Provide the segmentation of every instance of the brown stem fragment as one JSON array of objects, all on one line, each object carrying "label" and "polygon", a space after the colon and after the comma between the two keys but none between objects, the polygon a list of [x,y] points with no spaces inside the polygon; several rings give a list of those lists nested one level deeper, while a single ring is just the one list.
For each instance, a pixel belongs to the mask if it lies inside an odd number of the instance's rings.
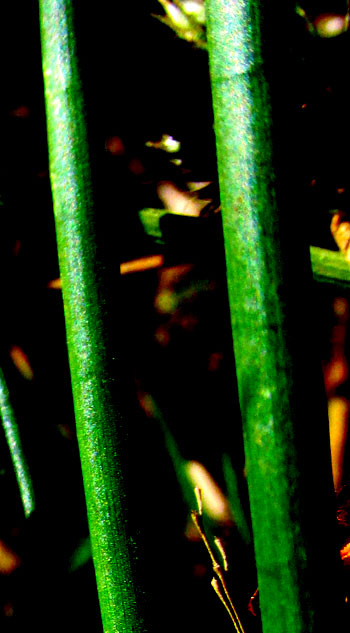
[{"label": "brown stem fragment", "polygon": [[[194,523],[209,554],[212,563],[212,567],[220,582],[220,584],[216,578],[213,578],[212,583],[213,588],[228,612],[235,626],[236,633],[245,633],[243,627],[228,591],[224,574],[223,569],[217,561],[203,528],[202,521],[202,517],[197,511],[192,511],[191,515]],[[223,557],[223,560],[226,561],[226,553],[223,554],[223,545],[219,540],[220,544],[219,550]],[[223,562],[226,568],[227,563]],[[217,547],[218,546],[217,539],[216,540]]]}]

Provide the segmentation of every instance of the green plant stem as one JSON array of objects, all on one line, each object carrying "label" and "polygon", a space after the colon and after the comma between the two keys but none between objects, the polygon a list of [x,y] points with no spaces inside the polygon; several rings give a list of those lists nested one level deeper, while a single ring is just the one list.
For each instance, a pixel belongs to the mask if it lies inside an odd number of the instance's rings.
[{"label": "green plant stem", "polygon": [[82,93],[78,70],[76,45],[73,25],[72,4],[69,0],[40,0],[40,14],[43,70],[45,89],[50,168],[60,268],[62,284],[68,348],[78,439],[81,459],[92,547],[104,632],[133,633],[143,630],[136,597],[137,590],[133,576],[127,516],[123,447],[125,443],[121,410],[121,381],[114,356],[115,350],[110,348],[109,314],[106,308],[107,296],[104,278],[104,266],[97,243],[92,198],[91,180]]},{"label": "green plant stem", "polygon": [[30,516],[35,507],[35,500],[33,487],[26,459],[23,452],[18,426],[10,400],[10,396],[3,372],[0,368],[0,415],[6,439],[9,449],[19,489],[23,507],[26,518]]},{"label": "green plant stem", "polygon": [[[271,110],[268,85],[264,75],[264,62],[261,44],[261,14],[263,3],[256,0],[206,0],[208,41],[228,286],[239,394],[242,417],[248,482],[263,628],[266,633],[302,633],[336,629],[337,605],[341,603],[341,591],[337,597],[334,585],[337,581],[337,563],[335,543],[335,515],[331,477],[327,415],[320,371],[314,356],[310,314],[311,270],[308,247],[301,242],[298,217],[289,215],[287,228],[277,208],[275,191]],[[315,526],[317,507],[322,507],[322,523]],[[325,574],[325,557],[331,569],[330,576]]]}]

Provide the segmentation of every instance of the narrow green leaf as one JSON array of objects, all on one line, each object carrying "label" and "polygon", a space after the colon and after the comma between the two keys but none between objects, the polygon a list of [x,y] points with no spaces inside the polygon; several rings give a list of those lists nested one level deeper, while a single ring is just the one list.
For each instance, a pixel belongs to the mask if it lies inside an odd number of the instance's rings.
[{"label": "narrow green leaf", "polygon": [[183,457],[176,441],[167,424],[161,411],[153,398],[149,394],[149,401],[151,405],[153,418],[157,421],[162,432],[166,449],[172,463],[174,470],[184,502],[189,511],[196,509],[196,499],[192,483],[191,483],[186,470],[187,461]]},{"label": "narrow green leaf", "polygon": [[[337,629],[336,618],[342,614],[341,591],[336,592],[337,564],[335,544],[335,516],[332,486],[326,401],[321,382],[321,368],[317,361],[310,317],[312,282],[309,254],[300,234],[300,219],[288,213],[289,207],[277,210],[272,137],[272,115],[261,31],[270,4],[257,0],[206,0],[207,31],[227,272],[227,279],[239,395],[242,417],[246,464],[263,629],[270,633],[301,633]],[[282,37],[274,38],[270,36],[280,47],[272,52],[282,61],[287,60],[288,50]],[[283,3],[278,9],[281,26],[295,8]],[[311,529],[318,505],[322,505],[322,526],[318,523],[318,533]],[[331,577],[325,573],[325,559],[332,570]],[[279,189],[280,199],[286,204],[286,192]],[[290,138],[286,132],[281,139]]]},{"label": "narrow green leaf", "polygon": [[241,501],[238,488],[238,482],[236,473],[228,454],[224,454],[222,460],[223,472],[227,489],[228,498],[234,522],[243,540],[247,544],[249,544],[251,540],[250,532]]},{"label": "narrow green leaf", "polygon": [[26,517],[29,517],[35,508],[35,500],[33,486],[28,467],[27,461],[23,452],[18,425],[14,413],[10,400],[10,396],[3,372],[0,368],[0,415],[12,462],[18,484],[24,511]]}]

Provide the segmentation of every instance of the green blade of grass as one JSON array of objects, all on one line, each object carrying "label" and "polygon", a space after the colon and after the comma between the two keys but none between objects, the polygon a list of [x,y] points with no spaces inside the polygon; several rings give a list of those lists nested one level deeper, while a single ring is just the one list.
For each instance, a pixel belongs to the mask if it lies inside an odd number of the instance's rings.
[{"label": "green blade of grass", "polygon": [[232,462],[228,454],[224,454],[222,458],[222,464],[224,477],[227,489],[227,493],[230,506],[235,524],[243,541],[247,546],[251,541],[251,537],[249,528],[241,501],[239,491],[237,474],[233,467]]},{"label": "green blade of grass", "polygon": [[0,368],[0,415],[13,466],[15,473],[19,489],[25,516],[29,518],[35,507],[35,500],[33,486],[26,458],[23,452],[18,425],[14,413],[10,400],[10,396],[3,372]]},{"label": "green blade of grass", "polygon": [[[341,594],[333,585],[338,580],[335,540],[335,507],[332,488],[326,402],[321,380],[321,368],[317,361],[312,329],[316,325],[310,318],[312,279],[308,247],[303,242],[299,218],[287,208],[277,212],[272,116],[261,36],[262,25],[271,6],[258,0],[206,0],[207,30],[228,286],[239,395],[242,417],[247,474],[263,628],[268,633],[301,633],[337,629],[336,618],[342,613]],[[288,57],[287,44],[271,30],[269,43],[264,40],[265,47],[278,40],[279,50],[273,53],[283,63]],[[284,3],[279,9],[279,25],[290,16],[293,6]],[[322,525],[318,522],[316,531],[312,527],[318,506],[322,506]],[[277,191],[286,206],[290,202],[285,189]],[[325,559],[332,570],[331,577],[325,574]],[[289,139],[286,122],[282,138]],[[296,184],[288,182],[290,190]]]},{"label": "green blade of grass", "polygon": [[97,244],[83,100],[78,68],[72,4],[69,0],[41,0],[40,5],[40,17],[43,71],[45,90],[50,170],[62,286],[70,367],[77,431],[86,499],[93,556],[103,624],[105,633],[135,633],[143,630],[137,599],[137,588],[134,580],[127,517],[127,499],[125,491],[125,467],[123,420],[121,409],[121,379],[114,350],[110,346],[109,316],[107,305],[104,262]]},{"label": "green blade of grass", "polygon": [[190,511],[196,508],[197,503],[193,485],[187,474],[187,460],[185,460],[181,453],[177,443],[167,424],[161,411],[153,397],[148,393],[148,405],[152,411],[152,416],[157,422],[163,435],[165,447],[173,466],[174,471],[182,496],[184,503]]}]

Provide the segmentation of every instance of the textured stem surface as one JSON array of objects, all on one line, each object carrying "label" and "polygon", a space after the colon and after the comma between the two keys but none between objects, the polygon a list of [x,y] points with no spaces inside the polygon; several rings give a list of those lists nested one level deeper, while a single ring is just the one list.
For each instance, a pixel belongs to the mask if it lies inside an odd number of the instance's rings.
[{"label": "textured stem surface", "polygon": [[106,293],[104,285],[104,266],[99,254],[92,201],[91,180],[83,101],[78,69],[76,44],[73,26],[72,3],[68,0],[41,0],[40,5],[42,55],[45,90],[50,168],[65,316],[68,348],[77,430],[90,529],[92,549],[104,629],[105,633],[142,631],[142,627],[136,602],[136,589],[133,577],[126,512],[125,479],[123,472],[123,452],[124,438],[120,408],[120,382],[115,370],[114,351],[110,349],[108,328],[109,316],[106,309]]},{"label": "textured stem surface", "polygon": [[[274,171],[271,106],[261,43],[261,8],[265,4],[256,0],[206,0],[209,53],[229,296],[240,403],[242,415],[246,460],[263,628],[266,633],[301,633],[324,630],[336,618],[334,587],[336,581],[335,518],[331,480],[327,415],[321,381],[313,378],[315,372],[320,378],[320,369],[315,361],[308,315],[310,304],[303,298],[311,292],[311,268],[307,250],[299,238],[297,214],[288,215],[289,231],[277,210]],[[324,556],[333,569],[329,577],[324,572]],[[291,246],[293,242],[295,270],[290,265]],[[314,517],[322,506],[322,526]]]}]

